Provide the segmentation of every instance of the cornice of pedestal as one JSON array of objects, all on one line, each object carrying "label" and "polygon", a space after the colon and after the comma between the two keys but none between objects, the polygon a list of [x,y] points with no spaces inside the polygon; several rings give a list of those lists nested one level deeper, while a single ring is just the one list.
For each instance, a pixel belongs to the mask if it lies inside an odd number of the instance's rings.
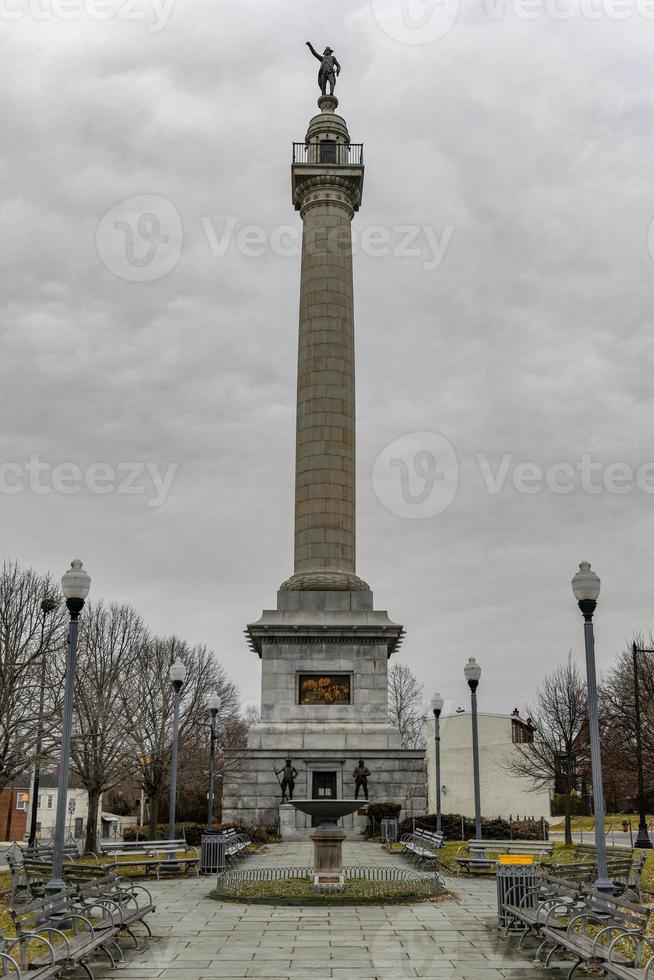
[{"label": "cornice of pedestal", "polygon": [[312,206],[331,204],[345,208],[351,218],[359,208],[361,201],[361,185],[356,176],[339,175],[331,172],[316,174],[297,174],[294,191],[294,205],[303,217]]},{"label": "cornice of pedestal", "polygon": [[246,633],[250,647],[261,657],[263,644],[305,645],[310,644],[384,644],[388,659],[396,650],[404,637],[404,628],[390,620],[386,612],[378,611],[355,614],[332,613],[319,618],[308,614],[293,615],[279,610],[266,610],[259,621],[248,625]]}]

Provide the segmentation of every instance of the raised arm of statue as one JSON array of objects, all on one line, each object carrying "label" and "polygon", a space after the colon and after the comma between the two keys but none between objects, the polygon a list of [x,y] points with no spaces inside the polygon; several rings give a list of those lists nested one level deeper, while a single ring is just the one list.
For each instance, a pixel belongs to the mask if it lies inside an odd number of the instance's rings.
[{"label": "raised arm of statue", "polygon": [[306,43],[314,57],[318,59],[320,61],[322,61],[322,55],[320,55],[309,41],[306,42]]}]

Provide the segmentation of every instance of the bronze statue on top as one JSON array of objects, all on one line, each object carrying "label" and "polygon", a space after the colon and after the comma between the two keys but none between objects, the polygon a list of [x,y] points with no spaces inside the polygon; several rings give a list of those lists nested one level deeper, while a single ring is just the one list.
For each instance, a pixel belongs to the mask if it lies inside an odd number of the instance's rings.
[{"label": "bronze statue on top", "polygon": [[279,776],[283,774],[280,784],[282,795],[282,802],[292,801],[295,787],[295,780],[298,775],[298,771],[294,767],[290,758],[285,760],[285,765],[279,771],[275,770],[276,775],[279,781]]},{"label": "bronze statue on top", "polygon": [[370,775],[370,771],[365,764],[364,760],[361,758],[353,772],[353,777],[355,780],[355,799],[358,799],[360,789],[362,789],[366,800],[369,800],[368,791],[368,776]]},{"label": "bronze statue on top", "polygon": [[329,94],[333,95],[337,77],[340,73],[341,67],[333,51],[330,47],[326,47],[323,54],[319,54],[310,42],[306,42],[314,57],[319,60],[321,64],[318,75],[318,83],[321,89],[322,95],[327,95],[327,85],[329,84],[330,90]]}]

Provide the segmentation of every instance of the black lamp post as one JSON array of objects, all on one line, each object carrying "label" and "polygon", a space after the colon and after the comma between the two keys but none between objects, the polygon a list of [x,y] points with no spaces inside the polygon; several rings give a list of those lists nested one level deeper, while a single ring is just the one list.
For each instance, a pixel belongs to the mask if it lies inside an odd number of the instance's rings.
[{"label": "black lamp post", "polygon": [[58,892],[66,888],[62,876],[66,822],[66,804],[70,755],[70,748],[74,699],[74,688],[79,617],[90,589],[91,578],[84,569],[80,560],[73,560],[70,569],[62,576],[62,589],[70,616],[66,665],[63,722],[58,778],[58,789],[55,832],[53,846],[52,877],[45,887],[48,892]]},{"label": "black lamp post", "polygon": [[597,854],[598,872],[597,889],[601,891],[614,891],[614,886],[608,876],[605,829],[605,815],[598,713],[593,617],[600,591],[600,578],[591,568],[590,563],[582,562],[572,580],[573,593],[583,615],[587,681],[589,733],[590,738],[591,760],[595,822],[595,842]]},{"label": "black lamp post", "polygon": [[28,847],[35,847],[37,840],[38,805],[38,798],[40,782],[40,759],[43,737],[43,722],[45,694],[46,666],[46,651],[44,647],[45,627],[46,618],[57,606],[57,600],[47,597],[41,601],[40,606],[42,615],[39,651],[41,655],[41,670],[37,730],[35,752],[35,759],[31,795],[30,829],[28,839]]},{"label": "black lamp post", "polygon": [[476,693],[481,674],[481,667],[472,656],[464,669],[464,674],[471,692],[472,726],[473,765],[474,777],[475,818],[476,828],[476,839],[482,840],[480,789],[479,754],[477,708],[477,697]]},{"label": "black lamp post", "polygon": [[444,705],[444,701],[440,694],[436,693],[432,698],[430,702],[430,707],[433,712],[435,723],[435,775],[437,830],[440,832],[442,828],[441,811],[441,788],[440,755],[440,716]]},{"label": "black lamp post", "polygon": [[208,698],[208,705],[211,717],[210,738],[210,756],[209,779],[207,827],[210,831],[213,825],[214,811],[214,790],[215,768],[215,752],[217,739],[216,730],[216,717],[221,705],[221,698],[217,695],[213,695]]},{"label": "black lamp post", "polygon": [[[186,678],[187,668],[181,660],[177,659],[171,666],[169,672],[174,694],[173,725],[171,759],[170,784],[169,819],[168,840],[175,840],[176,809],[178,754],[179,728],[179,718],[181,691]],[[168,870],[174,871],[178,868],[173,856],[173,861],[167,864]]]},{"label": "black lamp post", "polygon": [[638,776],[638,797],[639,819],[638,834],[633,846],[645,849],[652,849],[652,844],[648,833],[645,800],[641,721],[638,664],[638,653],[654,653],[654,649],[640,648],[634,642],[632,646],[634,691],[636,742],[636,753]]}]

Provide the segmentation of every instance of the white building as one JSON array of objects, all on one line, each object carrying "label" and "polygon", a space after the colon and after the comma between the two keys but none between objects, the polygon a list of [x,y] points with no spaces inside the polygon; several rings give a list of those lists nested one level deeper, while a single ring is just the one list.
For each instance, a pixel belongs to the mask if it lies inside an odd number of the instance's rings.
[{"label": "white building", "polygon": [[[54,834],[58,793],[57,776],[50,773],[41,773],[37,806],[37,834],[41,840],[49,840]],[[67,793],[66,822],[66,836],[70,835],[79,840],[85,836],[89,811],[87,790],[69,787]],[[102,797],[99,804],[98,830],[102,837],[120,836],[124,827],[136,825],[137,817],[125,817],[102,812]],[[23,805],[28,809],[25,835],[29,834],[31,818],[31,800]]]},{"label": "white building", "polygon": [[[37,833],[41,839],[47,839],[54,834],[58,793],[56,782],[56,777],[49,774],[42,774],[41,778],[37,803]],[[69,787],[67,793],[67,802],[66,835],[71,834],[77,838],[81,838],[85,833],[88,814],[88,795],[84,789],[75,789]],[[28,805],[27,825],[26,834],[29,834],[32,800]]]},{"label": "white building", "polygon": [[[528,778],[511,774],[506,768],[506,761],[516,754],[516,743],[532,741],[534,732],[527,720],[521,718],[517,709],[510,715],[478,713],[481,813],[484,818],[518,816],[550,817],[550,797],[548,789],[535,789],[535,784]],[[443,813],[456,813],[470,817],[474,817],[474,795],[471,716],[470,711],[458,711],[453,714],[441,716],[441,804]],[[435,813],[435,760],[434,719],[431,714],[427,721],[427,752],[429,813]]]}]

